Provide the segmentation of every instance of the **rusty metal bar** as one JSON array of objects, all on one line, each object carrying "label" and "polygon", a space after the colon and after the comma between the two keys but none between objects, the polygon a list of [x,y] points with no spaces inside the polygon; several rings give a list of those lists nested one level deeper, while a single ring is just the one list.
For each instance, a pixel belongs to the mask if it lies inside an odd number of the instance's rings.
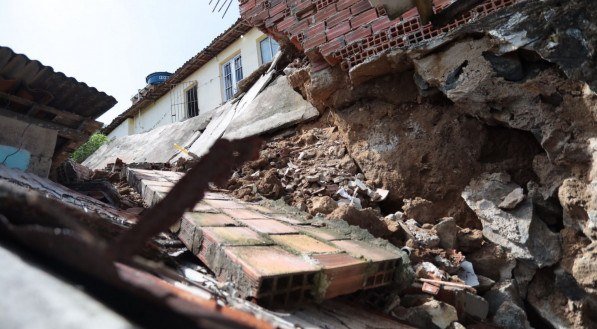
[{"label": "rusty metal bar", "polygon": [[195,206],[203,197],[208,188],[210,182],[220,183],[227,179],[229,172],[246,161],[252,160],[258,157],[261,144],[261,139],[257,137],[249,137],[243,139],[232,141],[220,139],[212,146],[209,153],[203,157],[199,161],[172,189],[163,200],[144,214],[138,224],[122,235],[115,244],[110,247],[110,255],[119,259],[127,259],[139,251],[151,237],[167,229],[181,218],[185,211]]}]

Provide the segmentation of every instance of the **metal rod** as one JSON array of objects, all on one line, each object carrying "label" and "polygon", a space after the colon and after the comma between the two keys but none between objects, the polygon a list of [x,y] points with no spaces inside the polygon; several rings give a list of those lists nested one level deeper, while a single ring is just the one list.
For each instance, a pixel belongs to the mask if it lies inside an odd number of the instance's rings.
[{"label": "metal rod", "polygon": [[227,7],[222,16],[223,19],[229,9],[232,2],[232,0],[229,1],[231,2],[229,2]]},{"label": "metal rod", "polygon": [[220,7],[218,11],[219,13],[225,5],[228,1],[229,0],[224,0],[224,1]]},{"label": "metal rod", "polygon": [[217,7],[220,1],[221,0],[217,0],[217,1],[213,9],[212,8],[212,13],[216,11],[215,10]]}]

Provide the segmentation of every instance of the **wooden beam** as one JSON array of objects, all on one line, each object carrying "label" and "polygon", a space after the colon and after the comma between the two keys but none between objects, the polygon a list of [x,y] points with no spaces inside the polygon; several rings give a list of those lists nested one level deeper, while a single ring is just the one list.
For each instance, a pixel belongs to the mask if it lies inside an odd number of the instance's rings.
[{"label": "wooden beam", "polygon": [[56,123],[50,121],[46,121],[32,117],[27,116],[19,113],[4,109],[0,108],[0,116],[3,116],[19,120],[45,128],[57,131],[59,136],[69,139],[69,140],[84,141],[88,139],[89,135],[75,129]]},{"label": "wooden beam", "polygon": [[66,118],[76,121],[81,122],[87,119],[87,118],[74,113],[61,110],[26,99],[13,95],[8,94],[0,91],[0,98],[9,100],[9,101],[20,104],[25,106],[30,107],[30,111],[42,111],[50,113]]}]

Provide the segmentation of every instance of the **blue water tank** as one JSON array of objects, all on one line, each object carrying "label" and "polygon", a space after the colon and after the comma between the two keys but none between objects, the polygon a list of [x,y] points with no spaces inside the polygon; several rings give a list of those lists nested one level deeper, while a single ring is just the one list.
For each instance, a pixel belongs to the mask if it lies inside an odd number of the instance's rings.
[{"label": "blue water tank", "polygon": [[156,72],[149,74],[146,78],[146,83],[150,84],[151,85],[158,85],[164,83],[172,74],[168,72]]}]

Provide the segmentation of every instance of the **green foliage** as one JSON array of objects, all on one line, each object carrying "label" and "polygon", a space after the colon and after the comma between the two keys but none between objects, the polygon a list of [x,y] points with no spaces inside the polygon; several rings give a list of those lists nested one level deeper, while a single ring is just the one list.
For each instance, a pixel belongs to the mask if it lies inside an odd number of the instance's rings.
[{"label": "green foliage", "polygon": [[97,150],[101,146],[109,141],[108,137],[104,135],[99,133],[95,133],[90,137],[88,141],[75,150],[72,155],[73,160],[79,163],[83,162],[87,158]]}]

